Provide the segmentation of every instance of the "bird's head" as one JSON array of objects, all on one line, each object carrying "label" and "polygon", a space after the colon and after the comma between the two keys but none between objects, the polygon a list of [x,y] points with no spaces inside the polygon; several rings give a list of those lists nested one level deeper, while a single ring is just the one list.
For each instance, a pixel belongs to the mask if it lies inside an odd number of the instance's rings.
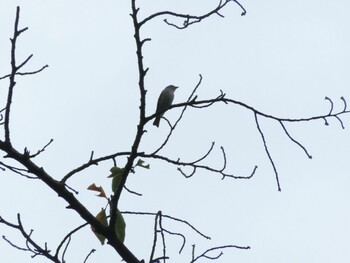
[{"label": "bird's head", "polygon": [[167,85],[167,89],[172,90],[174,92],[178,87],[173,85],[169,85],[168,87]]}]

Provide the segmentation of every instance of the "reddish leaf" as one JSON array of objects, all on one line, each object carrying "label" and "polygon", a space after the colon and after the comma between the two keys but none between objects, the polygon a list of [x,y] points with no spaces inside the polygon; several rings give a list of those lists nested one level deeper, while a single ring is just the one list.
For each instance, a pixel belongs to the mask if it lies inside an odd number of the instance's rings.
[{"label": "reddish leaf", "polygon": [[99,192],[100,193],[96,196],[102,197],[106,197],[105,193],[102,187],[101,186],[97,187],[95,184],[95,183],[91,184],[87,189],[93,191]]}]

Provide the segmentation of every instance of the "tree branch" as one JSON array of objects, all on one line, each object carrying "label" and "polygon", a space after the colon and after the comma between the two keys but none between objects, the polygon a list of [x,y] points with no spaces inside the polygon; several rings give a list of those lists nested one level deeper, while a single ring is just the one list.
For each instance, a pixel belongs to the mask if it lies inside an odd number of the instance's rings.
[{"label": "tree branch", "polygon": [[256,126],[261,136],[265,150],[266,153],[269,159],[274,171],[276,179],[278,190],[279,191],[281,191],[281,189],[279,181],[278,172],[275,165],[273,160],[268,149],[264,134],[261,129],[258,121],[258,117],[257,113],[254,113],[255,120],[256,124]]},{"label": "tree branch", "polygon": [[[45,69],[46,68],[50,66],[46,65],[41,68],[37,70],[28,72],[16,72],[16,75],[24,76],[27,75],[33,75],[39,73]],[[7,74],[7,75],[0,77],[0,80],[7,78],[11,76],[11,74]]]},{"label": "tree branch", "polygon": [[208,249],[204,252],[198,256],[196,257],[194,257],[194,250],[195,246],[193,246],[192,257],[192,261],[191,259],[190,263],[194,263],[195,262],[199,259],[204,258],[214,260],[220,258],[223,254],[223,252],[220,252],[219,255],[215,256],[208,256],[207,253],[218,250],[226,249],[227,248],[231,248],[248,250],[251,248],[248,246],[241,246],[231,245],[227,245],[225,246],[214,247],[209,249]]},{"label": "tree branch", "polygon": [[237,4],[242,10],[241,16],[242,15],[243,17],[246,13],[245,9],[238,1],[234,0],[228,0],[224,1],[220,0],[218,5],[217,6],[217,7],[205,14],[198,16],[187,14],[182,14],[174,12],[168,11],[164,11],[155,13],[149,16],[144,19],[139,23],[140,27],[142,26],[149,21],[156,18],[160,16],[166,16],[164,15],[185,19],[183,23],[183,26],[177,26],[176,24],[170,23],[165,19],[164,20],[165,23],[178,29],[184,29],[191,25],[195,23],[198,23],[205,19],[210,17],[215,14],[221,17],[224,17],[218,12],[221,11],[229,2],[233,2]]},{"label": "tree branch", "polygon": [[13,224],[7,221],[0,216],[0,223],[4,224],[10,227],[18,230],[26,240],[26,248],[20,247],[16,245],[3,236],[4,240],[5,240],[12,246],[16,248],[21,250],[26,251],[33,253],[32,257],[39,256],[43,256],[56,263],[60,262],[57,257],[54,256],[50,254],[51,251],[47,249],[47,245],[45,243],[45,248],[44,248],[39,245],[32,239],[31,235],[33,231],[32,229],[29,234],[25,231],[21,221],[20,214],[17,214],[17,218],[18,224]]}]

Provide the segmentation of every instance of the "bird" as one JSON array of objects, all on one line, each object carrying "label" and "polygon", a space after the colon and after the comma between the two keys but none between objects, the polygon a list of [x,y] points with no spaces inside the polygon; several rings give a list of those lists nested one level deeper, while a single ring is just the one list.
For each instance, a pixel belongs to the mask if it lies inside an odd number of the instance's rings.
[{"label": "bird", "polygon": [[161,118],[165,112],[172,104],[174,98],[174,94],[175,90],[179,87],[172,85],[168,85],[161,93],[158,99],[157,107],[156,112],[157,115],[153,123],[155,126],[159,127],[159,123]]}]

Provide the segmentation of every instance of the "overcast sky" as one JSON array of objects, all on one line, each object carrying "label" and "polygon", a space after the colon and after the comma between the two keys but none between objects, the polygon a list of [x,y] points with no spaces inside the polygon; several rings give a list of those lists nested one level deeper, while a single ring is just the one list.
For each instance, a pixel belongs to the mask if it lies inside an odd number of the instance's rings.
[{"label": "overcast sky", "polygon": [[[227,171],[235,175],[249,175],[254,167],[258,166],[255,176],[249,180],[221,179],[221,175],[200,171],[187,180],[173,166],[154,160],[146,160],[151,166],[150,170],[137,169],[128,179],[127,187],[144,195],[140,197],[124,192],[120,204],[120,210],[155,212],[159,211],[188,221],[213,240],[204,240],[190,229],[178,223],[163,221],[170,231],[182,233],[188,237],[183,254],[177,255],[182,240],[177,237],[167,237],[170,262],[190,262],[192,244],[198,244],[196,250],[198,254],[211,247],[226,245],[251,246],[250,250],[227,249],[217,262],[322,263],[347,263],[350,257],[349,243],[350,239],[349,177],[350,121],[349,115],[343,115],[344,130],[337,119],[329,119],[329,127],[322,120],[305,123],[286,123],[289,133],[307,148],[313,159],[308,159],[302,149],[290,141],[276,121],[259,118],[272,157],[278,170],[282,191],[278,191],[274,173],[255,123],[253,113],[239,106],[219,104],[207,109],[189,109],[162,154],[170,158],[191,161],[200,158],[215,140],[214,151],[205,163],[220,168],[223,161],[219,146],[224,146],[227,157]],[[350,101],[350,68],[349,1],[302,0],[282,1],[242,1],[248,15],[241,17],[241,9],[232,2],[221,13],[225,18],[214,16],[185,30],[178,30],[165,24],[162,19],[181,24],[181,20],[169,17],[155,19],[144,26],[141,36],[153,39],[144,46],[144,64],[150,68],[146,78],[147,100],[147,115],[153,114],[160,91],[168,84],[178,85],[174,103],[185,101],[199,80],[199,73],[204,77],[197,93],[199,99],[215,98],[223,89],[227,97],[243,102],[265,113],[279,117],[294,118],[309,117],[329,113],[330,105],[325,96],[333,100],[335,111],[343,108],[342,96]],[[31,71],[49,63],[49,68],[38,75],[17,78],[12,115],[12,142],[20,151],[27,147],[34,153],[53,138],[55,142],[35,160],[55,178],[60,179],[68,172],[87,161],[93,149],[97,157],[120,151],[129,151],[134,138],[138,121],[138,80],[130,1],[46,1],[42,0],[24,1],[2,0],[0,4],[0,77],[10,72],[10,39],[17,5],[21,6],[20,27],[30,27],[19,40],[17,47],[18,62],[33,53],[34,57],[24,70]],[[33,238],[41,244],[48,242],[49,249],[54,249],[66,233],[84,222],[74,212],[66,209],[66,203],[39,181],[26,179],[10,172],[1,172],[0,216],[15,223],[17,213],[21,213],[23,224],[27,230],[34,229]],[[107,162],[73,177],[68,183],[80,192],[78,197],[95,215],[106,203],[85,188],[92,183],[102,186],[111,194],[109,174],[113,162]],[[88,227],[74,235],[66,257],[67,262],[83,262],[91,248],[97,249],[88,262],[116,262],[116,253],[108,246],[102,246]],[[153,217],[125,216],[127,230],[125,244],[140,258],[148,259],[153,235]],[[199,15],[214,9],[218,1],[139,1],[141,18],[162,10]],[[150,152],[158,147],[167,134],[168,128],[162,121],[159,129],[148,123],[140,151]],[[21,252],[0,241],[1,262],[48,262],[43,258],[31,259],[28,253]],[[0,224],[0,233],[19,245],[25,245],[18,233]],[[8,80],[0,80],[0,103],[3,108]],[[180,114],[179,108],[165,114],[173,123]],[[118,165],[122,166],[126,159],[118,159]]]}]

